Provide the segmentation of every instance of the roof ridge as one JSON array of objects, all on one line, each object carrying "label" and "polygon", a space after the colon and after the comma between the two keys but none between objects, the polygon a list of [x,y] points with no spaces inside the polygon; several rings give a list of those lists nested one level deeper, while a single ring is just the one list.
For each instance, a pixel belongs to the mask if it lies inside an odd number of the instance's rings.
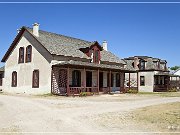
[{"label": "roof ridge", "polygon": [[[56,33],[43,30],[40,30],[38,31],[43,32],[56,35],[59,36],[63,36],[64,37],[73,39],[85,42],[92,43],[93,43],[93,41],[89,41],[78,38],[77,38],[70,36],[65,35]],[[24,27],[32,30],[32,28],[26,26],[22,26]]]}]

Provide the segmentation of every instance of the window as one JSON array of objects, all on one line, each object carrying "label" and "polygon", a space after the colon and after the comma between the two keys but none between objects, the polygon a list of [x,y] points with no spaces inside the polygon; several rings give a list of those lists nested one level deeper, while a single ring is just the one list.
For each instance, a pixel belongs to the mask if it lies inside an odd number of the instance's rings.
[{"label": "window", "polygon": [[81,72],[78,70],[74,70],[72,73],[72,83],[73,87],[81,87]]},{"label": "window", "polygon": [[32,86],[34,88],[39,88],[39,70],[34,70],[33,73]]},{"label": "window", "polygon": [[12,87],[17,87],[17,72],[15,71],[13,71],[12,76]]},{"label": "window", "polygon": [[145,86],[145,77],[144,76],[140,76],[140,86]]},{"label": "window", "polygon": [[116,73],[116,87],[120,87],[120,74],[118,73]]},{"label": "window", "polygon": [[32,46],[30,44],[28,47],[27,45],[26,52],[26,62],[31,62],[32,56]]},{"label": "window", "polygon": [[114,75],[115,74],[111,73],[111,87],[113,87],[114,81]]},{"label": "window", "polygon": [[110,83],[109,79],[109,75],[111,74],[107,73],[107,87],[110,87],[109,81]]},{"label": "window", "polygon": [[99,63],[99,51],[97,50],[95,50],[95,55],[94,56],[95,58],[94,59],[95,63]]},{"label": "window", "polygon": [[2,83],[3,75],[4,74],[0,74],[0,86],[2,86],[2,85],[3,81]]},{"label": "window", "polygon": [[19,61],[17,62],[21,63],[24,63],[24,47],[20,47],[19,50]]},{"label": "window", "polygon": [[139,69],[141,70],[145,70],[145,61],[140,61],[140,65]]}]

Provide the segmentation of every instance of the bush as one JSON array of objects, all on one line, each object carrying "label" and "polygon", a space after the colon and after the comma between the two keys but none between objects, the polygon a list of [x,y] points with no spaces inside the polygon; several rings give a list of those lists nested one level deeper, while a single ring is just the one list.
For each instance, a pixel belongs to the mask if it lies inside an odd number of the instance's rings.
[{"label": "bush", "polygon": [[177,92],[177,89],[175,88],[171,88],[173,89],[169,89],[168,92]]},{"label": "bush", "polygon": [[127,93],[138,93],[138,90],[133,89],[129,89],[128,91],[127,89]]}]

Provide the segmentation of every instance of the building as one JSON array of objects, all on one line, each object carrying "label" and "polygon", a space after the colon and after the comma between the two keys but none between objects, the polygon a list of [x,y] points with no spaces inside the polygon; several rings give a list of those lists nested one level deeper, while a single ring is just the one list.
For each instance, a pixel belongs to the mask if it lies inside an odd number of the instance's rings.
[{"label": "building", "polygon": [[82,92],[103,93],[107,93],[113,91],[124,91],[124,80],[125,72],[132,72],[134,71],[127,68],[125,62],[107,50],[107,43],[108,42],[104,41],[101,46],[97,41],[91,42],[58,34],[53,33],[39,30],[39,24],[35,23],[32,28],[25,27],[23,26],[19,31],[13,42],[4,56],[1,62],[5,62],[5,72],[3,91],[9,92],[20,93],[43,94],[47,93],[51,93],[61,95],[69,95],[78,94]]},{"label": "building", "polygon": [[3,84],[4,72],[4,67],[1,67],[0,70],[0,90],[1,92],[3,88]]},{"label": "building", "polygon": [[136,89],[141,92],[157,92],[168,91],[169,87],[169,72],[167,68],[167,64],[166,60],[162,60],[158,58],[156,58],[145,56],[136,56],[127,58],[124,59],[127,64],[127,67],[135,69],[138,72],[136,73],[126,73],[125,76],[125,80],[126,90],[131,89]]}]

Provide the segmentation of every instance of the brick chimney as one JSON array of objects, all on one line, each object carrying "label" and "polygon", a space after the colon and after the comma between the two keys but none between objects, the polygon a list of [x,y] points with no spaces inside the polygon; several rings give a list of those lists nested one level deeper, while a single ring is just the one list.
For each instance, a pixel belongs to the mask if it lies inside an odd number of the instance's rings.
[{"label": "brick chimney", "polygon": [[134,66],[135,70],[139,70],[138,64],[139,66],[139,61],[138,57],[134,57]]},{"label": "brick chimney", "polygon": [[39,25],[41,24],[35,23],[33,25],[33,35],[36,35],[34,36],[39,37]]},{"label": "brick chimney", "polygon": [[103,49],[107,51],[107,41],[105,39],[102,44]]}]

